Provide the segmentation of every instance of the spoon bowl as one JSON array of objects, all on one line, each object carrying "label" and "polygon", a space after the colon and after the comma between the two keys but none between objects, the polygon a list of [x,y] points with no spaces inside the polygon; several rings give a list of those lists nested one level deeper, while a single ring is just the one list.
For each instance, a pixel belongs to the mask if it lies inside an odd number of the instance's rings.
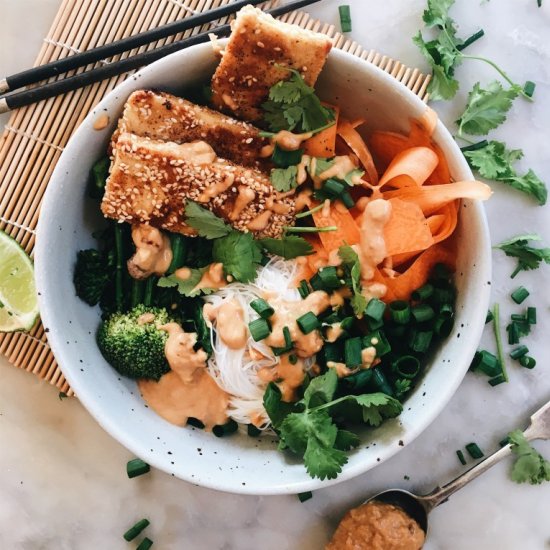
[{"label": "spoon bowl", "polygon": [[365,501],[365,504],[372,501],[381,502],[386,504],[390,504],[402,509],[409,517],[415,520],[426,534],[428,530],[428,514],[430,509],[422,498],[408,491],[399,489],[391,489],[382,492]]}]

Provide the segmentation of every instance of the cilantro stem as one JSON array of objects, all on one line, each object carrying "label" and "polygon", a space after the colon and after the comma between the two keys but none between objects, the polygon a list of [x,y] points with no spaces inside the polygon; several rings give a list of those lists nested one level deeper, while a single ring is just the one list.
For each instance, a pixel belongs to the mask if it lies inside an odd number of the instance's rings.
[{"label": "cilantro stem", "polygon": [[[335,125],[337,121],[333,120],[328,123],[320,127],[310,131],[311,132],[303,132],[305,133],[315,135]],[[267,131],[260,131],[258,135],[261,137],[266,138],[271,138],[275,137],[278,133]],[[300,134],[295,134],[298,135]]]},{"label": "cilantro stem", "polygon": [[464,147],[460,147],[462,152],[474,151],[485,148],[488,144],[488,140],[483,140],[476,143],[470,141],[470,140],[466,140],[468,141],[469,145]]},{"label": "cilantro stem", "polygon": [[326,232],[337,231],[339,227],[333,226],[323,227],[319,228],[313,227],[298,227],[284,226],[283,228],[286,233],[309,233]]},{"label": "cilantro stem", "polygon": [[302,212],[294,216],[298,219],[306,217],[320,210],[324,207],[324,202],[317,206],[307,211]]},{"label": "cilantro stem", "polygon": [[497,350],[497,354],[501,367],[503,377],[506,382],[508,382],[508,378],[502,344],[501,331],[500,327],[499,312],[499,305],[500,304],[496,303],[493,308],[493,327],[495,338]]}]

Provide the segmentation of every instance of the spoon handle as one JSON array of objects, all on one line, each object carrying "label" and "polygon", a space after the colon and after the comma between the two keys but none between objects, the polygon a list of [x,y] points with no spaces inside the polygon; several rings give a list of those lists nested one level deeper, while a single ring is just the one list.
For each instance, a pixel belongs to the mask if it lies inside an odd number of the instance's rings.
[{"label": "spoon handle", "polygon": [[[486,471],[498,462],[511,454],[511,446],[509,443],[464,473],[442,487],[438,487],[428,494],[419,497],[428,512],[446,500],[457,491]],[[531,416],[529,427],[523,433],[527,440],[544,439],[550,439],[550,400]]]}]

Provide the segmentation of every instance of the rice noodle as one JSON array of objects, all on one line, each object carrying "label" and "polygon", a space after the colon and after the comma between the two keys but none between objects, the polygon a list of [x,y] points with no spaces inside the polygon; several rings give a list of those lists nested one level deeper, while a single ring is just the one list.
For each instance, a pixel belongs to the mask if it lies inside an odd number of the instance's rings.
[{"label": "rice noodle", "polygon": [[[212,324],[211,337],[213,353],[208,362],[208,371],[221,388],[231,395],[228,415],[240,424],[247,424],[251,422],[263,429],[269,427],[269,419],[263,405],[263,397],[267,384],[258,377],[257,372],[264,367],[273,367],[279,363],[279,357],[275,356],[271,348],[261,341],[256,343],[249,334],[246,347],[241,349],[231,349],[217,336],[215,319]],[[297,301],[301,299],[298,291],[293,286],[297,265],[295,261],[286,261],[276,257],[259,270],[256,280],[252,284],[232,283],[214,293],[204,297],[205,302],[217,307],[230,300],[236,300],[243,309],[245,324],[258,318],[258,314],[249,307],[250,302],[263,296],[264,291],[276,294],[277,297],[289,301]],[[251,357],[250,350],[262,356],[263,360]]]}]

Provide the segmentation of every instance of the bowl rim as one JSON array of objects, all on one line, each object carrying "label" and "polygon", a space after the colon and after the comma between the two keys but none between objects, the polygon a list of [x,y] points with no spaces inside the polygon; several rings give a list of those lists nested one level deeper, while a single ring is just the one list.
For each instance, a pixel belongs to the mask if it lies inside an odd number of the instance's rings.
[{"label": "bowl rim", "polygon": [[[110,91],[89,113],[71,137],[57,163],[44,196],[37,228],[35,255],[35,273],[40,311],[44,326],[52,327],[57,323],[49,297],[48,288],[50,284],[47,271],[39,269],[47,252],[45,235],[53,219],[50,214],[55,202],[55,188],[63,177],[72,143],[78,142],[89,132],[88,125],[104,109],[109,106],[115,96],[128,95],[134,90],[136,78],[154,73],[159,68],[212,46],[206,42],[172,54],[145,67]],[[272,484],[266,489],[260,490],[251,486],[238,485],[230,479],[223,482],[204,479],[197,475],[191,477],[191,471],[176,471],[176,476],[186,481],[205,487],[233,493],[260,495],[297,493],[322,488],[351,479],[382,463],[404,448],[396,445],[386,445],[379,453],[380,460],[374,464],[348,463],[336,479],[323,481],[311,478],[290,485],[282,482]],[[104,413],[100,402],[86,391],[86,382],[69,368],[64,368],[65,361],[70,361],[70,354],[62,344],[62,338],[54,330],[47,334],[49,344],[62,372],[83,405],[105,431],[137,456],[144,456],[143,448],[127,433],[122,422],[115,422]],[[471,357],[466,352],[463,358],[457,360],[457,373],[450,383],[438,391],[438,398],[423,421],[415,423],[407,428],[406,446],[410,443],[436,419],[461,384],[483,330],[486,311],[489,301],[490,287],[484,284],[478,298],[479,307],[470,327],[469,337],[476,343],[471,345]],[[378,67],[349,53],[333,48],[329,55],[344,60],[361,72],[370,72],[385,84],[397,88],[404,101],[418,108],[425,105],[420,98],[399,81]],[[483,205],[478,201],[472,201],[471,205],[480,227],[479,242],[482,251],[479,277],[490,282],[491,276],[491,262],[489,229]],[[457,158],[462,172],[472,174],[451,134],[438,118],[437,129],[445,152]],[[160,470],[167,471],[164,463],[155,454],[146,461]]]}]

